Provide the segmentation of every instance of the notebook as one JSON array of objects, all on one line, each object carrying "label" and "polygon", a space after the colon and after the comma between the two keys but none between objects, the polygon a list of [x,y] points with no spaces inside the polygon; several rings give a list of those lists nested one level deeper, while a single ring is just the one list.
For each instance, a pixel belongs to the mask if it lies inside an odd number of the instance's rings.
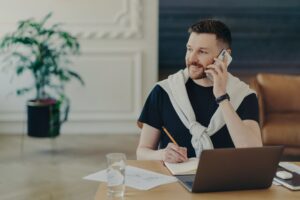
[{"label": "notebook", "polygon": [[172,163],[164,162],[165,165],[171,173],[173,175],[183,175],[192,174],[196,174],[197,166],[198,168],[199,159],[194,157],[195,158],[189,158],[189,160],[185,162],[181,163]]},{"label": "notebook", "polygon": [[293,177],[290,179],[282,179],[276,176],[274,178],[275,181],[281,184],[291,190],[300,190],[300,167],[292,163],[286,162],[280,162],[279,164],[278,171],[283,170],[287,171],[291,173],[292,173]]}]

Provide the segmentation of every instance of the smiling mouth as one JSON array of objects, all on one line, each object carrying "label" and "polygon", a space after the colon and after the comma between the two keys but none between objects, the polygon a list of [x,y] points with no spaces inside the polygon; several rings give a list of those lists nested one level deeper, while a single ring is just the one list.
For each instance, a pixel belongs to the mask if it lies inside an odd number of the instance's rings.
[{"label": "smiling mouth", "polygon": [[205,69],[203,66],[191,65],[189,65],[190,71],[191,69],[191,74],[194,79],[202,79],[207,77],[205,71],[204,73]]},{"label": "smiling mouth", "polygon": [[188,66],[193,70],[197,71],[202,70],[203,70],[205,69],[201,66],[193,65]]}]

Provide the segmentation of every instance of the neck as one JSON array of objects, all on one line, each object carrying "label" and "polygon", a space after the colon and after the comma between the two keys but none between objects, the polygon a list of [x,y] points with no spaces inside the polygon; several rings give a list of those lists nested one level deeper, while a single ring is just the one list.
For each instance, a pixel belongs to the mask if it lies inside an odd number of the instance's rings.
[{"label": "neck", "polygon": [[193,79],[194,82],[198,85],[205,87],[209,87],[213,86],[213,82],[209,79],[207,78],[204,78],[200,79]]}]

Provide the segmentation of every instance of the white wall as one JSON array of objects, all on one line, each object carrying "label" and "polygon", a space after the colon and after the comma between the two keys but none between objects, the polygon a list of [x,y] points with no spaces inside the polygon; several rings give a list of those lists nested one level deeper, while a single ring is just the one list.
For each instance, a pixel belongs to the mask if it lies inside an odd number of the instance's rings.
[{"label": "white wall", "polygon": [[[66,29],[79,37],[82,49],[81,56],[74,58],[74,67],[81,75],[87,84],[84,88],[74,81],[69,84],[67,92],[72,101],[70,119],[62,128],[62,134],[75,133],[81,134],[96,133],[135,133],[139,131],[136,126],[136,120],[146,97],[157,79],[158,64],[157,60],[158,26],[158,0],[38,0],[12,0],[0,2],[0,36],[15,29],[17,20],[33,17],[40,18],[50,11],[54,14],[51,22],[63,22]],[[15,89],[18,85],[23,85],[31,81],[29,76],[11,82],[9,73],[0,71],[0,133],[21,133],[26,130],[26,111],[25,106],[26,100],[32,96],[17,97],[14,95]]]}]

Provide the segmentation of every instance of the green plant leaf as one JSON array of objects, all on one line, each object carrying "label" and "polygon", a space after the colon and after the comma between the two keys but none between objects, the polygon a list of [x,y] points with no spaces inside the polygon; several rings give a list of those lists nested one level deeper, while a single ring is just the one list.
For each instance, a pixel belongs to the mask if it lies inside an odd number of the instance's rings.
[{"label": "green plant leaf", "polygon": [[84,81],[83,80],[78,73],[75,72],[70,70],[67,70],[67,71],[70,75],[74,77],[83,85],[85,85]]},{"label": "green plant leaf", "polygon": [[24,66],[18,66],[16,70],[16,72],[18,76],[22,74],[25,68]]},{"label": "green plant leaf", "polygon": [[[67,68],[71,63],[69,56],[74,55],[78,55],[80,52],[80,45],[76,37],[75,37],[70,33],[62,29],[62,23],[57,23],[46,27],[46,24],[52,16],[52,13],[48,13],[45,17],[38,21],[32,18],[19,21],[18,24],[17,29],[13,32],[6,34],[0,42],[0,50],[5,51],[9,54],[5,64],[15,70],[15,75],[19,76],[24,74],[25,70],[31,72],[34,79],[34,86],[17,90],[17,94],[21,95],[31,90],[36,90],[36,99],[44,98],[48,96],[64,97],[67,98],[64,90],[65,84],[74,78],[84,85],[84,82],[78,73]],[[52,81],[55,80],[55,85]]]},{"label": "green plant leaf", "polygon": [[51,19],[52,13],[52,12],[51,12],[47,14],[39,23],[42,28],[50,17]]},{"label": "green plant leaf", "polygon": [[34,87],[29,87],[27,88],[17,89],[16,94],[19,96],[24,95],[26,93],[30,92],[33,88]]},{"label": "green plant leaf", "polygon": [[29,57],[27,56],[29,55],[25,55],[19,52],[12,52],[11,57],[8,58],[10,58],[14,57],[18,58],[21,62],[26,63],[30,63],[31,61]]}]

